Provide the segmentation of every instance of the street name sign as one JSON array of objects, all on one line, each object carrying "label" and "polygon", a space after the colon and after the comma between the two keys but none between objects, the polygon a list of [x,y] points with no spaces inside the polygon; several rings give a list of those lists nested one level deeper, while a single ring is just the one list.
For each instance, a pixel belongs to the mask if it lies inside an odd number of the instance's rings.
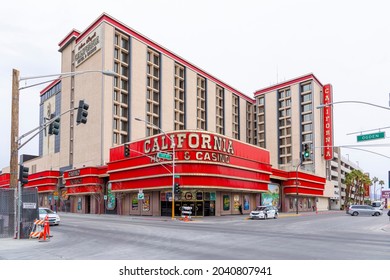
[{"label": "street name sign", "polygon": [[157,157],[162,159],[171,160],[172,158],[173,157],[169,154],[161,152],[158,152],[157,155]]},{"label": "street name sign", "polygon": [[368,134],[360,135],[357,136],[357,142],[367,141],[380,139],[384,139],[385,137],[385,132],[375,132],[377,133],[372,133]]}]

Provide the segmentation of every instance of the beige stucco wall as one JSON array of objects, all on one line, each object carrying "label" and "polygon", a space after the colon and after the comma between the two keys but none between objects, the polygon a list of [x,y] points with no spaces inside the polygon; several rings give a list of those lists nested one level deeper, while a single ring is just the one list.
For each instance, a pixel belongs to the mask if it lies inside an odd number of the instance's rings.
[{"label": "beige stucco wall", "polygon": [[225,135],[229,137],[232,137],[232,94],[230,91],[226,90],[225,91],[225,110],[224,117],[225,131]]},{"label": "beige stucco wall", "polygon": [[186,125],[187,123],[186,129],[196,129],[197,127],[197,120],[196,118],[197,114],[197,110],[196,106],[197,102],[197,74],[193,71],[192,70],[187,68],[186,73]]},{"label": "beige stucco wall", "polygon": [[207,130],[211,132],[216,132],[216,85],[213,81],[208,81],[207,84],[207,112],[206,110],[207,118]]},{"label": "beige stucco wall", "polygon": [[245,99],[239,97],[239,113],[240,111],[239,123],[240,133],[239,131],[240,139],[238,139],[246,143],[247,129],[247,103]]},{"label": "beige stucco wall", "polygon": [[146,67],[147,55],[147,49],[146,45],[135,39],[131,39],[131,55],[132,59],[131,64],[131,72],[132,82],[130,85],[131,103],[129,104],[130,108],[131,130],[130,136],[132,141],[145,137],[145,131],[146,133],[145,123],[133,120],[137,117],[142,119],[146,119],[146,75],[147,71]]},{"label": "beige stucco wall", "polygon": [[277,105],[277,97],[276,90],[265,94],[265,125],[266,150],[274,151],[270,153],[270,162],[274,167],[278,168],[278,147],[279,143],[278,138],[278,131],[277,129],[278,125]]},{"label": "beige stucco wall", "polygon": [[161,64],[162,68],[161,75],[162,80],[161,81],[160,104],[161,126],[162,130],[166,132],[174,130],[174,82],[175,82],[174,78],[175,68],[174,61],[166,56],[162,55],[161,60]]}]

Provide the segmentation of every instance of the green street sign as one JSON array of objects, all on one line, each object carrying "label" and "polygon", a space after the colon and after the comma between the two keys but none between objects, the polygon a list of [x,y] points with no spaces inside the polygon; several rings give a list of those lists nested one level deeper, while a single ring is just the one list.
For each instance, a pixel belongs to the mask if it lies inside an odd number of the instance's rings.
[{"label": "green street sign", "polygon": [[367,141],[380,139],[384,139],[385,137],[385,132],[377,132],[375,133],[360,135],[357,136],[357,142]]},{"label": "green street sign", "polygon": [[173,157],[169,154],[161,152],[158,152],[157,154],[157,158],[165,159],[167,160],[171,160],[172,158]]},{"label": "green street sign", "polygon": [[174,175],[174,178],[180,178],[180,175]]}]

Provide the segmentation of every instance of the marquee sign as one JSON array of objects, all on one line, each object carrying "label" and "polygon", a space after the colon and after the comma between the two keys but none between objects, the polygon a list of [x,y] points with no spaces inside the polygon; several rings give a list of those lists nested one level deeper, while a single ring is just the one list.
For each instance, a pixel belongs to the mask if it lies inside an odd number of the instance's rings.
[{"label": "marquee sign", "polygon": [[101,48],[101,27],[98,27],[76,45],[75,50],[75,66],[77,67],[85,61],[95,53]]},{"label": "marquee sign", "polygon": [[[324,124],[323,128],[324,136],[323,134],[324,144],[324,159],[327,160],[332,160],[333,158],[333,123],[332,119],[333,117],[333,113],[332,106],[325,106],[323,109],[323,114]],[[331,104],[332,102],[332,85],[328,84],[323,87],[323,105]]]},{"label": "marquee sign", "polygon": [[[130,155],[125,157],[122,146],[113,147],[110,151],[110,160],[108,164],[108,173],[113,186],[113,191],[122,191],[143,188],[172,188],[172,164],[174,159],[176,179],[184,189],[190,186],[214,187],[218,188],[262,190],[267,188],[271,172],[270,155],[269,151],[219,134],[204,131],[183,130],[151,136],[141,140],[129,143]],[[158,157],[161,152],[175,156],[168,159]]]},{"label": "marquee sign", "polygon": [[186,149],[183,154],[184,160],[192,160],[209,161],[229,163],[230,159],[230,156],[234,155],[233,140],[217,135],[206,133],[178,133],[176,134],[172,134],[169,138],[164,135],[150,138],[144,141],[143,149],[142,153],[147,155],[153,153],[161,154],[159,151],[173,150],[172,143],[175,143],[176,150],[181,150]]}]

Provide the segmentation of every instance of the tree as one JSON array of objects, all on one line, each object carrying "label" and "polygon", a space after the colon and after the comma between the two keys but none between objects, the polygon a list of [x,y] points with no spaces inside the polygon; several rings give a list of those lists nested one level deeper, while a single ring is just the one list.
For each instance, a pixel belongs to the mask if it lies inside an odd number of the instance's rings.
[{"label": "tree", "polygon": [[369,189],[370,184],[371,186],[372,184],[371,180],[367,174],[364,174],[362,173],[360,184],[360,204],[364,204],[365,193],[365,187],[366,185]]},{"label": "tree", "polygon": [[[386,183],[382,180],[381,181],[380,179],[379,184],[381,187],[381,191],[383,189],[383,185]],[[381,195],[380,198],[381,200]],[[382,192],[381,193],[382,195]]]},{"label": "tree", "polygon": [[352,192],[352,188],[354,184],[354,179],[352,175],[352,173],[347,173],[345,177],[345,181],[344,182],[346,186],[346,191],[344,203],[344,208],[348,213],[348,208],[351,201]]},{"label": "tree", "polygon": [[378,182],[378,178],[377,177],[373,177],[372,180],[372,182],[374,186],[373,195],[374,193],[374,200],[376,200],[376,183]]},{"label": "tree", "polygon": [[346,174],[344,183],[346,184],[346,195],[344,203],[344,208],[347,212],[349,207],[350,203],[357,204],[363,204],[364,202],[364,197],[365,191],[364,186],[369,185],[371,185],[371,181],[369,177],[365,174],[360,171],[355,169],[355,170],[350,171],[352,172]]}]

